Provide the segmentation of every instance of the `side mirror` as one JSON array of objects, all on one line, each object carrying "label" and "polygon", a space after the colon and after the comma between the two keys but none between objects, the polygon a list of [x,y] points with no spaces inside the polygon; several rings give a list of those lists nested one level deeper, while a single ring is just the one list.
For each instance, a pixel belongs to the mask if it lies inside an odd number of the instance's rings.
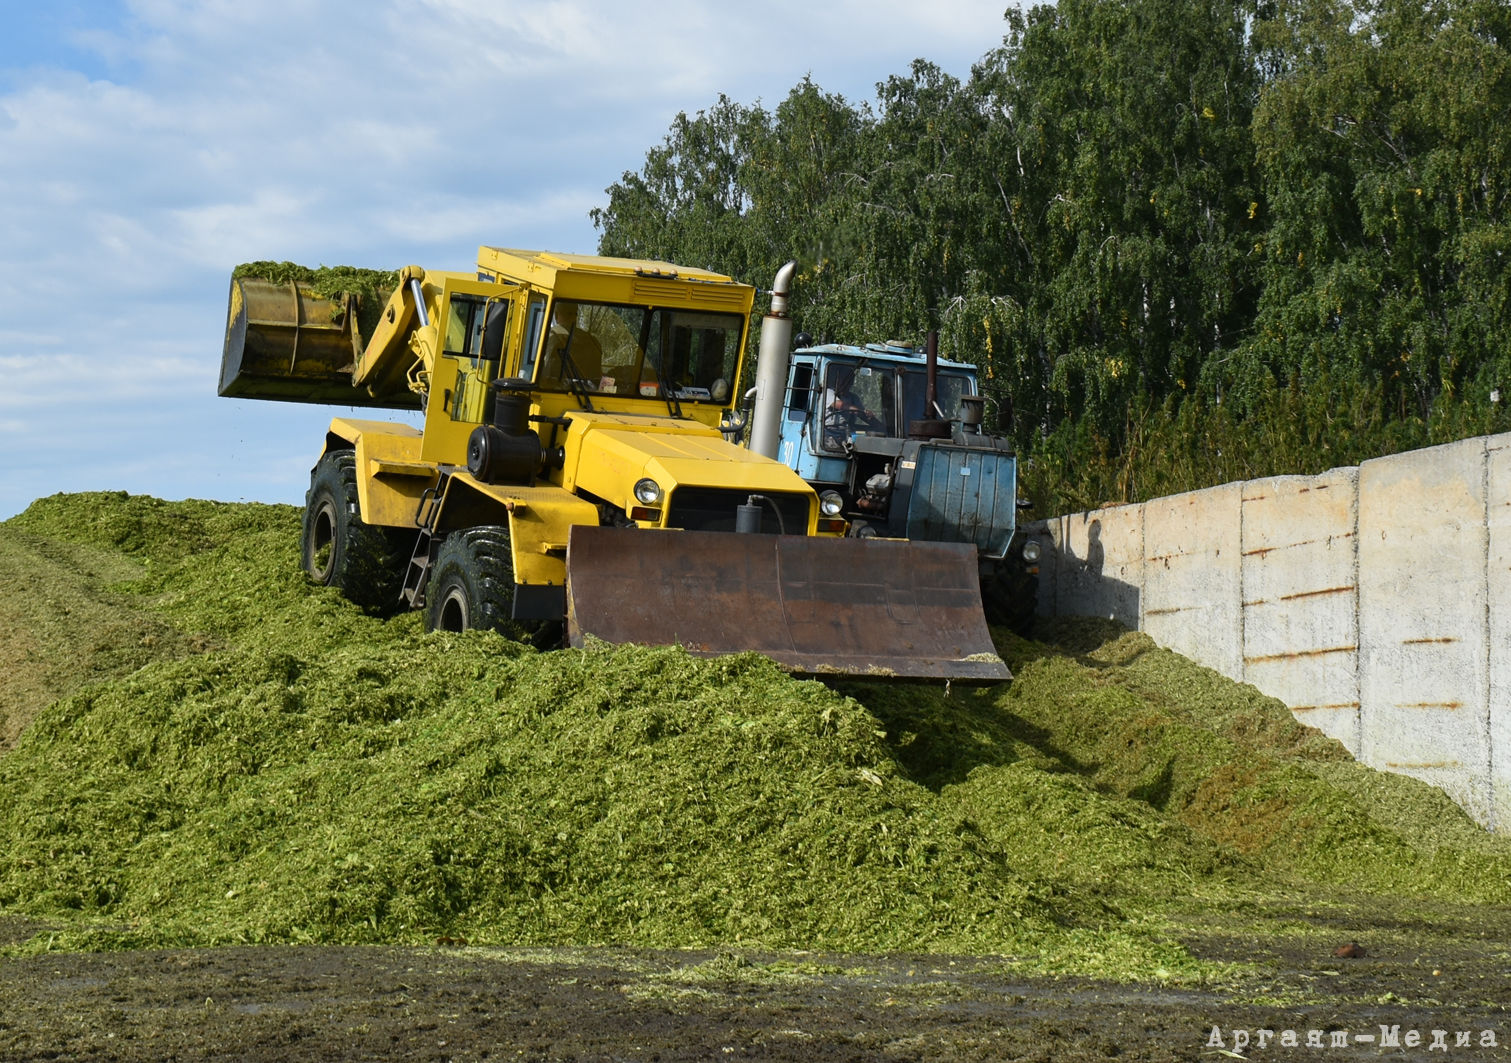
[{"label": "side mirror", "polygon": [[483,360],[500,365],[503,343],[505,338],[509,304],[503,301],[490,301],[485,310],[485,321],[480,352]]}]

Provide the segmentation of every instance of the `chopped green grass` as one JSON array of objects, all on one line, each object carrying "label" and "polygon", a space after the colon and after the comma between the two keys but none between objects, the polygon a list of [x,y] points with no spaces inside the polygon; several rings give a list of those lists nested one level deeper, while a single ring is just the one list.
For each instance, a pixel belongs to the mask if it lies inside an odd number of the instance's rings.
[{"label": "chopped green grass", "polygon": [[[362,337],[370,337],[390,296],[399,286],[399,271],[365,269],[360,267],[340,266],[311,268],[291,262],[256,261],[239,265],[232,271],[233,278],[253,277],[284,285],[293,283],[321,297],[334,301],[347,294],[356,297],[358,326]],[[338,306],[332,309],[333,315],[340,312]]]},{"label": "chopped green grass", "polygon": [[8,589],[0,598],[0,628],[4,633],[6,679],[0,686],[0,751],[13,743],[28,720],[47,704],[96,680],[127,675],[154,659],[176,656],[203,647],[203,641],[190,638],[154,611],[144,608],[131,596],[112,592],[110,586],[142,575],[144,564],[113,549],[17,533],[0,535],[0,583]]},{"label": "chopped green grass", "polygon": [[[1016,678],[1010,685],[961,690],[914,682],[796,680],[753,653],[703,661],[670,647],[607,646],[541,653],[495,636],[426,634],[415,615],[375,620],[298,573],[296,509],[97,494],[49,497],[0,527],[0,564],[35,565],[41,596],[72,595],[87,626],[115,611],[124,642],[153,631],[150,647],[59,678],[0,767],[0,910],[48,921],[51,931],[22,948],[285,942],[364,942],[957,952],[994,955],[1027,970],[1190,981],[1218,976],[1174,940],[1183,913],[1243,907],[1252,897],[1334,888],[1501,904],[1511,901],[1511,850],[1422,783],[1369,771],[1273,701],[1154,646],[1147,638],[1090,622],[1051,628],[1044,644],[995,633]],[[28,636],[34,658],[64,660],[79,636],[70,614]]]}]

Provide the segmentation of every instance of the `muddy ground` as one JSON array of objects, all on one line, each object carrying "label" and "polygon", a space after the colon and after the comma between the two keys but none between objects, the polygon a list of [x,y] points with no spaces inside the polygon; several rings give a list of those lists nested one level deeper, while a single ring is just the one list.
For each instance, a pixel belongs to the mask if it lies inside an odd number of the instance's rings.
[{"label": "muddy ground", "polygon": [[[1020,975],[998,957],[923,955],[858,956],[604,949],[508,950],[445,942],[430,948],[272,947],[21,956],[0,961],[0,1058],[6,1061],[319,1060],[1026,1060],[1368,1059],[1511,1058],[1511,911],[1476,907],[1387,905],[1280,905],[1268,900],[1249,912],[1191,913],[1178,935],[1197,956],[1243,965],[1213,986],[1120,985]],[[16,920],[0,925],[0,939],[25,940],[45,926]],[[1365,956],[1337,957],[1335,949],[1357,939]],[[1395,1030],[1396,1044],[1381,1044],[1381,1026]],[[1286,1030],[1295,1031],[1295,1046],[1280,1043]]]}]

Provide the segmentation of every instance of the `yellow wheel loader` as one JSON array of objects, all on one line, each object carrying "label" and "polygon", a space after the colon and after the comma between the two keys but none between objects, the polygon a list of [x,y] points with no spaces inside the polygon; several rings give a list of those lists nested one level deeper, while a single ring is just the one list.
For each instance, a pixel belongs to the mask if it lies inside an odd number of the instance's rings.
[{"label": "yellow wheel loader", "polygon": [[[786,465],[733,443],[734,412],[756,289],[716,273],[655,262],[483,247],[474,274],[409,267],[385,277],[386,298],[318,271],[241,268],[232,280],[219,392],[223,396],[422,411],[423,426],[345,416],[333,419],[311,477],[303,528],[303,565],[310,576],[374,612],[421,608],[432,630],[493,629],[543,646],[587,640],[679,645],[700,656],[754,649],[803,674],[886,675],[989,681],[1009,678],[987,631],[971,545],[848,539],[838,496],[821,495]],[[791,335],[786,310],[790,263],[778,276],[762,331],[762,350],[785,350]]]}]

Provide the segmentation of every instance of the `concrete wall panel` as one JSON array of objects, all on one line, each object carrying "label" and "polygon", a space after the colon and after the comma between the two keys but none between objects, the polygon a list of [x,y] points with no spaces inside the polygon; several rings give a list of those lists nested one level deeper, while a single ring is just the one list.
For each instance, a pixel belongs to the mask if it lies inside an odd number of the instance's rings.
[{"label": "concrete wall panel", "polygon": [[1294,476],[1255,480],[1242,486],[1242,609],[1243,679],[1289,705],[1300,719],[1339,740],[1356,756],[1360,748],[1357,594],[1357,468],[1345,468],[1310,477]]},{"label": "concrete wall panel", "polygon": [[1359,570],[1360,700],[1367,708],[1359,753],[1368,764],[1417,776],[1438,786],[1482,823],[1490,821],[1487,589],[1486,440],[1476,439],[1365,462],[1359,470]]},{"label": "concrete wall panel", "polygon": [[1144,554],[1145,562],[1143,628],[1156,642],[1226,675],[1241,678],[1243,654],[1240,621],[1241,538],[1240,527],[1242,484],[1236,483],[1156,500],[1144,503]]},{"label": "concrete wall panel", "polygon": [[1115,619],[1131,628],[1141,627],[1141,598],[1143,582],[1143,506],[1128,504],[1060,518],[1056,532],[1053,614],[1097,616]]},{"label": "concrete wall panel", "polygon": [[1511,434],[1503,434],[1487,439],[1487,515],[1488,537],[1487,575],[1489,610],[1488,620],[1489,700],[1491,735],[1492,826],[1500,832],[1511,832]]}]

